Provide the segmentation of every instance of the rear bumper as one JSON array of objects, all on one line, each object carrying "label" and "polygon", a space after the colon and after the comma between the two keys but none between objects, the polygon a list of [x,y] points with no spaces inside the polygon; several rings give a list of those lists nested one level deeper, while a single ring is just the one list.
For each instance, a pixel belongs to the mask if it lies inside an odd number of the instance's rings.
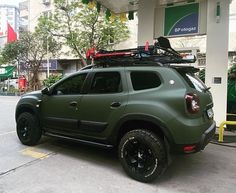
[{"label": "rear bumper", "polygon": [[[214,137],[216,129],[216,124],[214,121],[211,126],[202,134],[200,139],[198,143],[190,144],[172,144],[170,148],[170,153],[177,154],[195,153],[204,149],[206,146],[211,140]],[[193,150],[189,152],[185,152],[184,149],[185,147],[189,147],[187,146],[194,146],[194,148]]]},{"label": "rear bumper", "polygon": [[214,121],[213,123],[202,135],[201,140],[198,146],[199,148],[199,150],[203,150],[205,147],[211,140],[214,136],[215,134],[216,128],[216,124]]}]

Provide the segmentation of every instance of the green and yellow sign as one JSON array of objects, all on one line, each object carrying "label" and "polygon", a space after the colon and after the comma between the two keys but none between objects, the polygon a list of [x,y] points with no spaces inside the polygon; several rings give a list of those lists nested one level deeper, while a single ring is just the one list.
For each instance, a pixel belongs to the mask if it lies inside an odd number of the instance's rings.
[{"label": "green and yellow sign", "polygon": [[13,75],[13,71],[14,71],[16,67],[14,66],[7,66],[5,67],[0,67],[0,78],[11,78]]}]

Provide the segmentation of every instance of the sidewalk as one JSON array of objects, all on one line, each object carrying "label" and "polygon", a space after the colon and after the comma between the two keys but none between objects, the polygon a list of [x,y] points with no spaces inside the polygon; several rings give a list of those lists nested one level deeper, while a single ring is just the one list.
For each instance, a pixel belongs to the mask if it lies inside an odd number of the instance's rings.
[{"label": "sidewalk", "polygon": [[0,96],[20,96],[24,94],[25,93],[18,93],[4,92],[0,92]]},{"label": "sidewalk", "polygon": [[226,129],[224,129],[224,131],[223,142],[218,142],[219,134],[219,128],[217,128],[216,131],[215,137],[213,138],[211,142],[215,144],[217,144],[225,146],[235,147],[236,149],[236,130],[232,130],[230,131]]}]

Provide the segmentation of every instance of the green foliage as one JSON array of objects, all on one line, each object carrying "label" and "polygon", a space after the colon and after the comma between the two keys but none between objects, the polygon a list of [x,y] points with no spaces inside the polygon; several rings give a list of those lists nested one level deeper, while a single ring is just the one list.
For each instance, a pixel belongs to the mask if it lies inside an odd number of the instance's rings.
[{"label": "green foliage", "polygon": [[55,83],[55,82],[59,81],[62,77],[62,75],[50,75],[47,79],[43,80],[43,86],[48,87],[49,87]]},{"label": "green foliage", "polygon": [[3,59],[2,55],[0,55],[0,66],[5,63],[4,58]]},{"label": "green foliage", "polygon": [[81,59],[84,66],[86,63],[84,59],[86,51],[90,48],[94,47],[96,50],[105,49],[111,49],[117,44],[125,40],[129,37],[129,31],[126,23],[121,22],[119,18],[110,19],[109,21],[105,18],[104,14],[98,12],[96,7],[92,9],[88,8],[88,6],[83,4],[80,0],[71,1],[61,0],[55,0],[55,12],[49,17],[41,17],[38,24],[37,29],[46,29],[50,33],[52,37],[57,37],[57,40],[70,48],[72,53],[77,57]]},{"label": "green foliage", "polygon": [[19,40],[17,41],[11,42],[6,44],[2,50],[1,52],[2,60],[3,63],[14,63],[18,62],[23,59],[25,54],[26,54],[26,46]]},{"label": "green foliage", "polygon": [[48,35],[44,29],[40,29],[42,30],[38,30],[34,33],[28,32],[23,33],[20,37],[20,41],[26,46],[26,51],[27,51],[26,55],[25,62],[29,64],[29,71],[30,69],[32,75],[29,80],[31,89],[34,90],[40,89],[40,82],[38,76],[39,69],[42,62],[46,58],[51,56],[51,57],[56,55],[60,49],[60,44],[56,44],[58,43],[51,37],[49,39]]},{"label": "green foliage", "polygon": [[40,83],[38,78],[38,74],[39,68],[44,58],[51,56],[55,56],[57,54],[61,47],[61,45],[56,42],[53,37],[48,37],[48,35],[45,30],[39,30],[33,33],[29,32],[24,32],[20,34],[19,40],[6,44],[1,53],[2,57],[2,60],[6,63],[12,63],[16,62],[20,63],[28,64],[30,73],[32,75],[29,79],[31,90],[35,90],[40,88]]},{"label": "green foliage", "polygon": [[26,47],[27,55],[27,60],[32,63],[38,63],[40,62],[47,57],[48,54],[50,54],[50,56],[54,56],[57,54],[61,47],[52,37],[48,37],[48,36],[45,30],[39,30],[33,33],[29,32],[25,32],[21,34],[20,39],[21,43]]},{"label": "green foliage", "polygon": [[8,92],[11,93],[18,93],[19,91],[20,90],[13,87],[10,87]]},{"label": "green foliage", "polygon": [[228,73],[236,73],[236,63],[233,63],[230,68],[229,67]]},{"label": "green foliage", "polygon": [[204,82],[205,82],[205,69],[202,69],[200,70],[198,75],[200,79]]}]

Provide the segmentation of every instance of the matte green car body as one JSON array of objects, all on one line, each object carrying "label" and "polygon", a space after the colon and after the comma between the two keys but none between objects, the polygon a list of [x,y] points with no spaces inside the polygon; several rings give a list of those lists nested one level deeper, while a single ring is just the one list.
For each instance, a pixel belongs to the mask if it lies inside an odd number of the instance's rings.
[{"label": "matte green car body", "polygon": [[[189,86],[189,85],[175,68],[169,67],[114,67],[110,68],[97,68],[81,71],[63,79],[55,84],[46,92],[37,91],[24,95],[18,103],[16,109],[16,119],[23,112],[30,112],[37,116],[40,122],[44,134],[63,138],[76,140],[87,143],[109,147],[116,146],[123,135],[127,132],[133,129],[149,129],[164,139],[166,144],[171,152],[183,153],[183,147],[190,145],[196,145],[194,152],[202,150],[215,133],[215,123],[212,117],[207,116],[207,111],[213,107],[212,98],[210,93],[207,89],[203,92]],[[120,92],[107,94],[95,94],[89,93],[89,88],[91,84],[93,77],[96,72],[119,72],[121,77],[122,87]],[[140,90],[134,90],[131,82],[130,73],[136,71],[154,72],[161,78],[161,85],[155,88]],[[53,89],[66,79],[77,74],[82,74],[87,73],[85,82],[82,88],[81,94],[69,95],[53,95]],[[198,112],[193,114],[188,112],[186,104],[186,96],[189,92],[195,94],[199,97],[200,108]]]}]

